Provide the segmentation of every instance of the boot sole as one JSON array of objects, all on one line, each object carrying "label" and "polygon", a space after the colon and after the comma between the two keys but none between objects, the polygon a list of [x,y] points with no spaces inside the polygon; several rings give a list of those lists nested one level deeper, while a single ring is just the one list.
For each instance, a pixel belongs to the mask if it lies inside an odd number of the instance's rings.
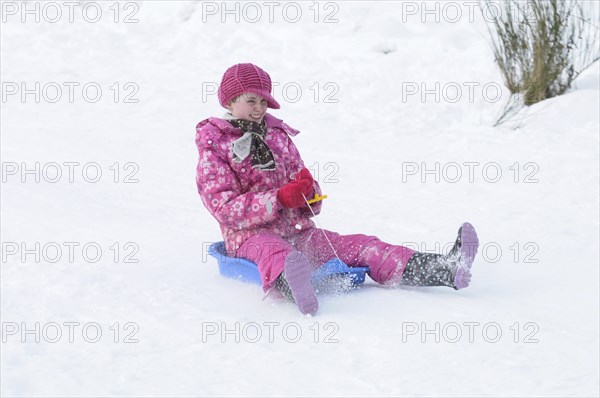
[{"label": "boot sole", "polygon": [[456,290],[462,289],[468,287],[471,279],[471,274],[470,270],[472,266],[478,250],[479,242],[475,229],[469,222],[462,224],[461,237],[461,255],[454,281],[454,285]]},{"label": "boot sole", "polygon": [[285,268],[285,276],[296,304],[302,314],[306,314],[315,315],[318,309],[318,301],[312,282],[312,273],[311,268],[307,262],[302,260],[294,261],[286,261]]}]

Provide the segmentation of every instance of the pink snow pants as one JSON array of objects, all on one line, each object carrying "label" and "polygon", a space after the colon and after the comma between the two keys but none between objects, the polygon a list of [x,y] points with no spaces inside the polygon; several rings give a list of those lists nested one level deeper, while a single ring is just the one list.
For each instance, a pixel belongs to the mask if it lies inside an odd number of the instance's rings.
[{"label": "pink snow pants", "polygon": [[370,266],[369,276],[375,281],[382,284],[393,284],[400,281],[406,265],[414,250],[401,246],[384,243],[376,237],[361,234],[343,235],[329,231],[323,231],[317,228],[309,228],[287,239],[266,231],[259,232],[244,241],[235,255],[257,263],[264,291],[268,291],[282,272],[284,268],[285,259],[289,253],[296,250],[302,252],[316,269],[324,263],[336,257],[323,232],[327,235],[339,257],[343,261],[350,267],[363,266]]}]

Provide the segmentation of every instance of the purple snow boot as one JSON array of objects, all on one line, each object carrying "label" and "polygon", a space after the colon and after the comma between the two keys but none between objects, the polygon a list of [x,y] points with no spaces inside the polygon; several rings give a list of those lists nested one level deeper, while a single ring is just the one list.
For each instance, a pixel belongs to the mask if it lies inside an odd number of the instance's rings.
[{"label": "purple snow boot", "polygon": [[295,302],[302,314],[306,314],[315,315],[318,309],[318,303],[315,291],[312,282],[312,268],[307,258],[300,251],[293,251],[287,255],[285,260],[284,271],[276,280],[276,287],[281,293],[289,299]]},{"label": "purple snow boot", "polygon": [[458,290],[467,287],[470,282],[471,274],[470,270],[474,261],[475,255],[477,254],[479,242],[477,235],[473,226],[468,222],[463,224],[459,230],[457,241],[448,256],[456,257],[457,267],[454,279],[454,288]]},{"label": "purple snow boot", "polygon": [[447,255],[416,252],[410,258],[405,268],[402,279],[402,284],[417,286],[446,286],[451,287],[457,290],[462,289],[468,286],[470,282],[471,274],[470,270],[478,249],[478,240],[477,235],[473,227],[470,223],[464,223],[459,229],[457,238],[453,247]]}]

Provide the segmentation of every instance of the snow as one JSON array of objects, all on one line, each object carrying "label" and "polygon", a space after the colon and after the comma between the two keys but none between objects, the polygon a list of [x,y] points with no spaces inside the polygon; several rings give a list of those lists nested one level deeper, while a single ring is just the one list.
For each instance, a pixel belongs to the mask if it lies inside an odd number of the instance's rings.
[{"label": "snow", "polygon": [[[493,58],[484,21],[476,8],[470,19],[468,2],[451,2],[462,9],[462,17],[454,24],[447,3],[438,3],[440,21],[423,11],[421,2],[381,2],[277,3],[270,23],[267,3],[257,3],[263,18],[252,24],[253,8],[237,24],[218,2],[155,1],[118,3],[120,23],[116,23],[114,2],[81,2],[73,7],[73,23],[68,20],[68,6],[57,2],[64,15],[56,24],[46,21],[56,15],[42,3],[2,2],[1,36],[1,145],[2,167],[1,218],[1,396],[599,396],[599,375],[599,74],[598,63],[586,70],[569,93],[534,105],[513,122],[491,128],[508,96]],[[207,245],[221,239],[218,224],[202,205],[195,186],[195,124],[206,117],[223,115],[213,90],[226,68],[238,62],[254,62],[270,73],[282,109],[271,112],[303,132],[294,140],[328,196],[317,224],[340,233],[364,233],[431,252],[448,250],[462,221],[470,221],[482,240],[470,288],[459,291],[443,288],[383,288],[370,281],[350,293],[321,296],[319,314],[304,318],[291,303],[264,297],[260,287],[220,277],[215,260],[206,256]],[[45,94],[37,104],[33,95],[8,94],[23,83],[33,92],[37,81]],[[81,90],[87,82],[102,89],[98,103],[87,102]],[[24,7],[40,6],[40,23],[31,15],[21,22]],[[422,86],[433,93],[437,81],[444,96],[437,103],[432,93],[421,100]],[[81,10],[92,20],[94,4],[102,6],[102,18],[96,23],[86,22]],[[303,10],[300,20],[292,23],[295,8],[283,17],[285,3]],[[61,100],[51,103],[57,86],[63,88]],[[69,102],[69,82],[74,82],[73,102]],[[128,15],[138,23],[122,23]]]}]

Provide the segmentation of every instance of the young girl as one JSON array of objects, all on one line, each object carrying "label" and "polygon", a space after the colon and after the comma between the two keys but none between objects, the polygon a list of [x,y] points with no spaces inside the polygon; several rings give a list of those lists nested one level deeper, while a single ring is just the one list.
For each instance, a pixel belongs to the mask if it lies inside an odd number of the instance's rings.
[{"label": "young girl", "polygon": [[280,106],[271,94],[271,80],[269,75],[256,65],[247,63],[231,66],[223,75],[218,94],[220,104],[229,111],[222,118],[210,117],[196,126],[196,142],[199,152],[196,182],[203,204],[220,224],[228,255],[249,259],[257,264],[265,293],[275,288],[295,303],[303,314],[315,314],[319,306],[311,281],[312,270],[336,256],[350,266],[370,266],[369,276],[376,282],[387,285],[446,286],[458,289],[467,287],[470,281],[470,269],[478,248],[478,238],[471,224],[465,223],[460,227],[455,245],[447,255],[420,253],[405,247],[384,243],[376,237],[361,234],[343,235],[318,229],[310,218],[321,211],[322,201],[308,202],[316,195],[321,195],[320,187],[304,164],[291,138],[300,132],[265,111],[270,108],[279,110]]}]

